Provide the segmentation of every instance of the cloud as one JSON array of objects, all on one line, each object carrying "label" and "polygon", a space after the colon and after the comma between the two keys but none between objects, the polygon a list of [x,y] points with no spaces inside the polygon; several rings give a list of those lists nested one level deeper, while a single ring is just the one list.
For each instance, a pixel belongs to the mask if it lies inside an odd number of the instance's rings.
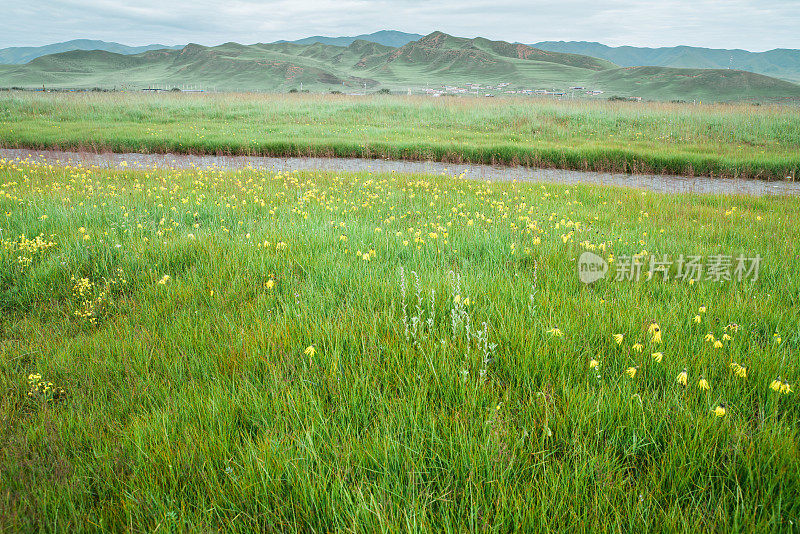
[{"label": "cloud", "polygon": [[800,2],[795,0],[563,0],[556,2],[532,0],[498,0],[490,4],[483,0],[305,0],[279,0],[271,1],[235,0],[224,2],[205,0],[138,0],[130,3],[111,0],[34,0],[30,2],[16,2],[5,8],[0,27],[0,46],[38,45],[77,38],[93,38],[138,45],[151,43],[174,44],[197,42],[210,45],[228,41],[251,43],[297,38],[312,35],[353,35],[385,29],[394,29],[423,34],[435,30],[468,37],[477,36],[530,43],[545,40],[576,40],[599,41],[610,45],[667,46],[681,44],[722,48],[742,48],[753,50],[776,48],[800,48]]}]

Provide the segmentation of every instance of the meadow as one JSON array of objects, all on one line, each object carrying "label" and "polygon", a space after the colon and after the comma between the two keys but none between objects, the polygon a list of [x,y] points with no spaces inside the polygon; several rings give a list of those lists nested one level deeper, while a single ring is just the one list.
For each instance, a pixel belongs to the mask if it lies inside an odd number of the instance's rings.
[{"label": "meadow", "polygon": [[0,93],[0,147],[80,149],[121,152],[174,152],[178,153],[356,157],[531,165],[584,170],[796,180],[800,171],[800,112],[797,106],[711,105],[636,103],[579,100],[561,102],[550,99],[514,98],[500,99],[322,95],[88,93],[62,94],[7,91]]},{"label": "meadow", "polygon": [[[800,199],[656,194],[628,189],[483,182],[452,176],[156,169],[53,167],[39,161],[0,161],[0,531],[444,531],[507,532],[511,530],[714,531],[794,531],[800,521],[798,349]],[[763,256],[758,276],[728,280],[655,276],[635,281],[604,279],[587,286],[578,280],[577,258],[588,249],[617,267],[632,257],[696,255]],[[94,134],[115,143],[144,133],[143,123],[108,119],[128,109],[118,99],[49,97],[32,99],[13,97],[14,114],[64,116],[63,143],[89,122],[107,123]],[[220,113],[201,125],[241,119],[225,116],[225,99],[136,100],[142,113],[165,121],[151,139],[153,149],[178,130],[195,133],[167,112]],[[297,129],[310,118],[302,98],[291,102]],[[14,135],[48,144],[41,129],[14,127]],[[416,118],[444,113],[446,104],[425,104]],[[786,115],[776,110],[748,115],[767,124]],[[238,110],[263,110],[263,100],[242,99]],[[633,121],[634,107],[619,106],[619,116]],[[402,101],[379,104],[401,114]],[[336,104],[354,109],[377,104]]]}]

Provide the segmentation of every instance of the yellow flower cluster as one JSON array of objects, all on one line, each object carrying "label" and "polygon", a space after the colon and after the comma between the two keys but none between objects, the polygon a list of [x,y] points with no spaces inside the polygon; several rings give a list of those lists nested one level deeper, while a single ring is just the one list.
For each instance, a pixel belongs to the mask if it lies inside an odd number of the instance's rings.
[{"label": "yellow flower cluster", "polygon": [[63,398],[66,394],[65,390],[61,387],[57,387],[51,382],[42,380],[41,374],[35,373],[29,375],[27,378],[29,386],[28,397],[40,400],[51,401],[57,400]]},{"label": "yellow flower cluster", "polygon": [[[723,343],[734,339],[728,332],[738,332],[740,327],[735,323],[729,323],[725,328],[721,339],[717,339],[715,335],[711,332],[706,333],[702,338],[707,342],[712,344],[716,348],[723,348]],[[779,376],[769,384],[770,389],[781,395],[787,395],[793,392],[790,383]],[[651,343],[662,343],[661,327],[653,320],[648,327],[648,332],[651,336]],[[742,379],[747,379],[747,367],[733,361],[729,366],[735,377]],[[678,385],[687,388],[689,384],[689,370],[685,366],[677,375],[675,380]],[[701,374],[696,384],[698,389],[703,392],[708,392],[712,390],[711,382]],[[624,372],[630,379],[634,379],[639,375],[640,365],[633,364],[625,368]],[[723,403],[712,410],[717,417],[722,418],[727,415],[727,408]],[[601,363],[598,357],[589,359],[588,368],[599,372]],[[612,335],[613,344],[622,345],[626,336],[622,333],[616,333]],[[633,353],[641,353],[644,349],[644,343],[636,342],[630,346]],[[665,356],[662,352],[652,352],[651,357],[654,362],[660,364]],[[564,336],[559,329],[551,329],[546,332],[553,334],[557,331],[559,336]],[[706,306],[700,306],[699,311],[700,315],[706,312]]]},{"label": "yellow flower cluster", "polygon": [[792,391],[789,383],[784,380],[782,381],[780,376],[773,380],[770,385],[770,389],[781,394],[787,394],[792,393]]},{"label": "yellow flower cluster", "polygon": [[97,283],[85,277],[78,278],[72,277],[73,287],[73,295],[77,302],[77,308],[73,314],[77,317],[83,319],[94,325],[97,321],[99,315],[106,305],[113,289],[118,288],[127,284],[127,280],[122,270],[118,268],[116,273],[116,277],[108,278],[103,278],[102,283]]},{"label": "yellow flower cluster", "polygon": [[[724,343],[734,340],[730,333],[739,332],[740,326],[736,323],[729,323],[724,328],[724,332],[719,339],[711,332],[707,332],[703,337],[704,341],[712,345],[716,349],[724,348]],[[779,376],[769,384],[770,389],[782,395],[787,395],[793,392],[790,384]],[[661,327],[653,320],[648,327],[648,332],[651,336],[651,343],[656,344],[662,342]],[[728,365],[736,378],[747,379],[747,367],[736,362],[732,362]],[[689,384],[689,371],[686,367],[676,375],[676,384],[687,388]],[[709,381],[702,374],[697,382],[697,388],[702,391],[711,391],[712,387]],[[632,379],[637,376],[640,365],[630,365],[625,370],[625,374]],[[615,345],[622,345],[626,336],[622,333],[615,333],[612,337]],[[707,306],[699,306],[698,313],[695,317],[694,323],[700,323],[702,319],[701,315],[707,313]],[[631,350],[635,353],[641,353],[645,347],[641,341],[631,345]],[[651,357],[655,363],[661,363],[665,354],[661,352],[652,352]],[[727,413],[725,405],[720,405],[713,410],[717,416],[724,417]],[[600,365],[599,359],[592,358],[589,363],[589,369],[598,369]],[[780,336],[776,333],[774,337],[776,345],[781,343]]]},{"label": "yellow flower cluster", "polygon": [[370,261],[376,256],[376,252],[373,248],[368,251],[363,252],[360,250],[358,250],[355,255],[364,261]]},{"label": "yellow flower cluster", "polygon": [[3,248],[17,255],[16,260],[18,264],[25,268],[30,266],[37,254],[57,246],[57,243],[53,240],[55,236],[53,235],[46,239],[42,233],[34,238],[28,238],[24,235],[20,235],[18,238],[13,240],[9,239],[2,242]]}]

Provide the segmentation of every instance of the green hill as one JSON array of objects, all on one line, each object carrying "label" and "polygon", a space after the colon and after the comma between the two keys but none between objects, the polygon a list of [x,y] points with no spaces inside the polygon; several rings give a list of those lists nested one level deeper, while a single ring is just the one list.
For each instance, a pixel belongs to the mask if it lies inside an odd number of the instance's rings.
[{"label": "green hill", "polygon": [[776,49],[763,52],[754,52],[738,49],[712,49],[699,47],[683,46],[652,48],[626,46],[612,47],[594,42],[582,42],[548,41],[535,44],[531,46],[546,50],[587,55],[605,59],[623,67],[632,66],[661,66],[681,68],[724,69],[732,68],[784,79],[795,82],[800,82],[800,50],[786,49]]},{"label": "green hill", "polygon": [[12,47],[0,49],[0,64],[24,64],[38,57],[46,55],[78,50],[102,50],[126,55],[137,54],[150,50],[173,48],[180,48],[180,46],[169,46],[158,44],[139,46],[128,46],[119,43],[84,39],[77,39],[69,41],[34,47]]},{"label": "green hill", "polygon": [[702,100],[721,100],[714,95],[737,95],[742,99],[751,99],[755,100],[780,97],[798,98],[800,86],[783,80],[749,72],[724,69],[686,69],[659,67],[628,67],[598,72],[594,77],[593,81],[596,85],[605,87],[622,96],[629,96],[659,94],[663,99]]},{"label": "green hill", "polygon": [[601,99],[614,94],[658,100],[680,99],[723,100],[800,98],[800,86],[777,79],[741,71],[682,69],[655,67],[622,69],[609,61],[584,55],[547,51],[526,45],[478,38],[468,39],[435,32],[397,48],[357,39],[346,46],[322,44],[279,43],[246,45],[227,43],[212,48],[190,43],[180,50],[163,49],[128,55],[102,51],[73,51],[39,57],[24,65],[0,67],[0,87],[101,88],[130,88],[196,86],[219,90],[287,91],[301,88],[317,92],[336,90],[351,92],[380,89],[483,94],[498,94],[542,90],[582,95],[589,89],[598,90]]},{"label": "green hill", "polygon": [[611,63],[591,57],[542,51],[529,46],[480,38],[470,39],[455,37],[439,32],[435,32],[417,41],[406,44],[390,55],[387,62],[388,68],[415,67],[427,73],[434,74],[448,84],[448,77],[454,80],[469,79],[475,82],[509,83],[517,88],[535,82],[537,71],[545,78],[551,78],[554,71],[561,75],[565,81],[575,78],[582,79],[592,71],[617,67]]}]

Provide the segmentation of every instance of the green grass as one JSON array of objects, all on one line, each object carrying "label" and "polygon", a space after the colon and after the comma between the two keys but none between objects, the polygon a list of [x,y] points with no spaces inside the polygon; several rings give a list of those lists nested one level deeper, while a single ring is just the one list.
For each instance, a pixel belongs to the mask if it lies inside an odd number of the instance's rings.
[{"label": "green grass", "polygon": [[164,152],[298,156],[306,155],[427,159],[461,162],[521,164],[604,171],[643,172],[774,179],[797,178],[800,167],[800,114],[796,107],[608,103],[387,97],[226,95],[42,94],[0,92],[0,145],[8,147],[59,148],[140,152]]},{"label": "green grass", "polygon": [[[783,395],[768,388],[778,374],[799,390],[798,333],[800,199],[665,195],[623,189],[485,183],[449,177],[349,174],[87,169],[2,161],[0,176],[0,531],[490,531],[530,530],[699,531],[793,531],[800,520],[797,393]],[[759,254],[765,258],[756,281],[605,280],[588,287],[577,281],[576,258],[587,247],[618,262],[630,254]],[[30,392],[32,373],[64,394]],[[659,322],[664,343],[653,344],[648,329],[652,321]],[[708,333],[732,336],[718,349],[704,339]],[[731,372],[732,361],[747,367],[746,380]],[[684,366],[688,371],[688,388],[675,382]],[[701,374],[710,381],[710,392],[697,387]],[[719,418],[711,411],[724,402],[727,416]],[[599,374],[587,366],[592,358],[600,362]],[[625,374],[630,366],[640,366],[634,379]]]}]

